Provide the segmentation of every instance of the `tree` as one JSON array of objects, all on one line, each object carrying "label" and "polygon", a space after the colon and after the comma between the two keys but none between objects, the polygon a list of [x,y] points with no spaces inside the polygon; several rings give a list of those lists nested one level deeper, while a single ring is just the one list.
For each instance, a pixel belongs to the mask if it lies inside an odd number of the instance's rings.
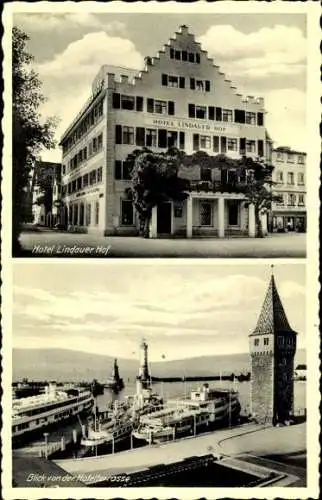
[{"label": "tree", "polygon": [[140,231],[145,237],[149,237],[149,229],[152,212],[152,208],[165,201],[171,200],[176,201],[182,201],[186,199],[188,195],[189,185],[188,181],[179,177],[178,173],[184,153],[175,148],[170,148],[167,152],[157,153],[145,148],[138,150],[134,150],[127,158],[131,172],[131,177],[132,185],[128,193],[132,199],[139,216],[140,227]]},{"label": "tree", "polygon": [[13,115],[12,128],[12,153],[13,157],[12,164],[12,250],[14,255],[19,253],[21,249],[19,238],[22,224],[28,221],[27,207],[25,201],[25,193],[30,191],[30,177],[35,162],[43,148],[51,148],[55,147],[54,136],[54,129],[58,121],[53,118],[42,120],[39,110],[41,105],[45,102],[45,98],[41,92],[41,82],[38,75],[31,67],[33,56],[26,50],[26,44],[29,39],[28,35],[17,27],[13,27],[12,38],[12,111]]}]

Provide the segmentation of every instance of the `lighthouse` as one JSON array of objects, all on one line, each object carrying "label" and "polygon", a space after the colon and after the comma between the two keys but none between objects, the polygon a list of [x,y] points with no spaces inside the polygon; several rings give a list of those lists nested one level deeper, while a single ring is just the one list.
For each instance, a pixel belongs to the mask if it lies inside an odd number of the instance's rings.
[{"label": "lighthouse", "polygon": [[140,360],[139,373],[137,379],[137,380],[140,384],[141,389],[146,389],[150,384],[150,377],[148,365],[148,345],[145,341],[144,339],[143,339],[140,346]]}]

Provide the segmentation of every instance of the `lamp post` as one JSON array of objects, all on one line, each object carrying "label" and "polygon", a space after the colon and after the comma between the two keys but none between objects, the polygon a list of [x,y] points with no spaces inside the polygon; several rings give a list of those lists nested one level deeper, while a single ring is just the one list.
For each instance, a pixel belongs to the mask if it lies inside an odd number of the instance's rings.
[{"label": "lamp post", "polygon": [[43,435],[45,439],[45,457],[47,460],[48,456],[48,439],[49,433],[45,432]]}]

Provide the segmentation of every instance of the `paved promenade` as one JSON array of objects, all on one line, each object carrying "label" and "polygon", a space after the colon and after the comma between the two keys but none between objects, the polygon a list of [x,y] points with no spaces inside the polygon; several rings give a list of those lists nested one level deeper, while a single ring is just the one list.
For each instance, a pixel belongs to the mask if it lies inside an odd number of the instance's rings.
[{"label": "paved promenade", "polygon": [[[268,258],[280,258],[285,257],[300,258],[306,256],[306,234],[299,233],[277,234],[270,234],[266,237],[261,239],[235,237],[220,239],[216,238],[180,239],[146,239],[139,237],[106,237],[83,234],[75,234],[59,232],[48,230],[41,230],[40,232],[26,231],[21,234],[20,241],[27,253],[21,256],[47,257],[84,257],[107,258],[119,257],[124,258],[139,257],[154,258],[176,258],[180,257],[199,258],[209,257],[214,258],[245,258],[249,257]],[[84,254],[78,249],[93,248],[90,253]],[[75,248],[71,255],[65,248]],[[48,247],[46,251],[42,250],[44,246]]]},{"label": "paved promenade", "polygon": [[87,474],[118,475],[136,471],[159,464],[168,464],[180,461],[191,456],[200,456],[212,453],[219,455],[231,455],[235,456],[247,454],[256,455],[263,455],[275,453],[288,453],[306,450],[306,428],[305,424],[290,427],[274,428],[267,428],[253,424],[249,424],[231,429],[219,430],[193,438],[189,438],[162,445],[155,445],[99,457],[77,459],[59,460],[55,462],[70,474],[75,475]]}]

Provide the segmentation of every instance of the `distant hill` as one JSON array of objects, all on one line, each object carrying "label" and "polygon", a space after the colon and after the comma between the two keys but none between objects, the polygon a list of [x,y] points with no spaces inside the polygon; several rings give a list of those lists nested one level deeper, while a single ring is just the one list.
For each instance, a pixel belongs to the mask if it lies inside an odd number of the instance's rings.
[{"label": "distant hill", "polygon": [[[61,349],[13,349],[13,380],[20,380],[24,378],[31,380],[54,380],[58,381],[71,380],[79,381],[97,379],[102,382],[111,374],[114,357]],[[186,359],[151,363],[151,371],[153,376],[159,377],[166,376],[170,377],[219,375],[218,374],[246,372],[250,370],[248,353],[217,356],[205,356]],[[121,358],[118,361],[121,376],[125,379],[134,379],[138,372],[138,361]],[[295,365],[306,362],[306,354],[304,349],[297,351]]]}]

